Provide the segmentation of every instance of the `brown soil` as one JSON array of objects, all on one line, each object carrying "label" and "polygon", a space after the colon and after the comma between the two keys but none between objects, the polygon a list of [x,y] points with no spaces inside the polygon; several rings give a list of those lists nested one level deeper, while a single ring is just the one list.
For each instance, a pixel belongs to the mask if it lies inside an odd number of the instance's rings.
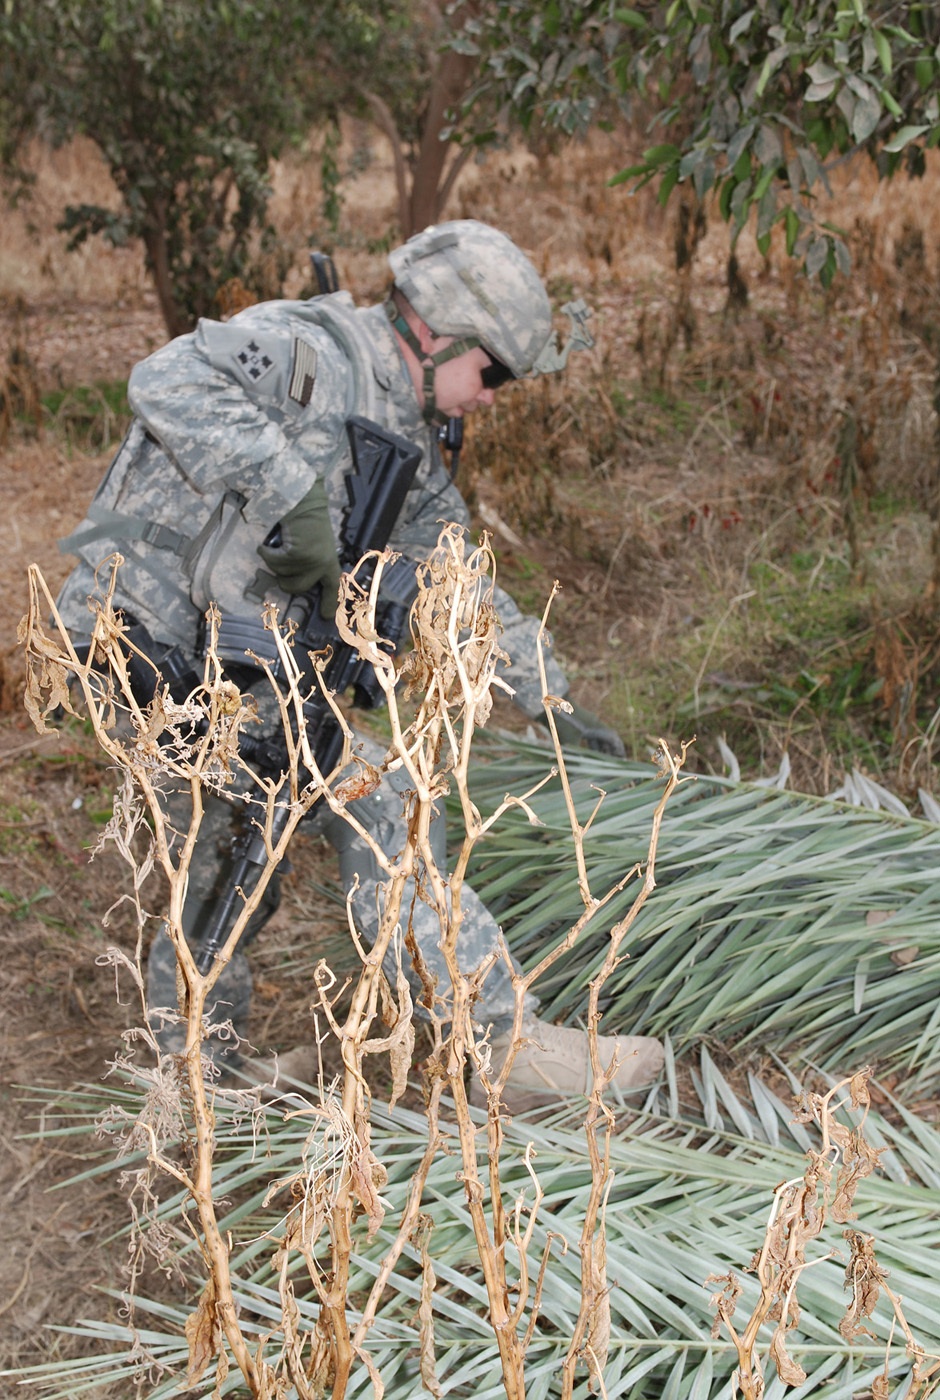
[{"label": "brown soil", "polygon": [[[0,1271],[0,1314],[3,1318],[0,1367],[23,1364],[56,1354],[60,1342],[43,1328],[97,1306],[93,1290],[120,1286],[121,1246],[102,1243],[122,1222],[121,1202],[110,1178],[57,1192],[53,1188],[82,1169],[89,1143],[34,1136],[56,1116],[50,1102],[33,1098],[34,1087],[61,1092],[78,1083],[100,1081],[125,1029],[127,1010],[115,1001],[113,977],[94,962],[109,940],[130,936],[128,921],[119,915],[107,938],[100,925],[120,875],[110,854],[88,863],[110,800],[108,774],[81,730],[43,737],[36,735],[21,706],[23,665],[15,650],[17,625],[26,608],[26,566],[39,561],[55,588],[69,568],[54,546],[93,491],[109,455],[70,454],[47,432],[37,441],[13,440],[0,455],[0,584],[7,602],[0,619],[0,756],[7,819],[0,830],[0,936],[3,970],[2,1016],[4,1149],[0,1171],[0,1196],[10,1239]],[[12,342],[28,344],[43,388],[113,377],[151,346],[155,328],[152,312],[110,313],[91,307],[62,310],[51,304],[19,308],[6,323]]]}]

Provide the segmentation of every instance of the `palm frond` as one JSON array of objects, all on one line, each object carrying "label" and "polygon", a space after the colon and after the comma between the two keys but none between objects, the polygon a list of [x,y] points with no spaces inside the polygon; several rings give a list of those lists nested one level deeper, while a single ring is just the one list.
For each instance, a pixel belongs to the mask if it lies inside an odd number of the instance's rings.
[{"label": "palm frond", "polygon": [[[937,1086],[940,959],[940,830],[927,823],[778,791],[698,777],[681,785],[667,812],[660,844],[658,888],[636,923],[629,957],[607,989],[606,1026],[657,1032],[667,1040],[666,1074],[638,1115],[623,1121],[611,1148],[614,1173],[606,1219],[612,1326],[605,1392],[632,1400],[715,1400],[726,1393],[737,1358],[725,1337],[713,1338],[706,1277],[734,1271],[742,1281],[741,1316],[755,1304],[757,1283],[743,1271],[762,1241],[774,1186],[802,1173],[809,1136],[774,1089],[750,1073],[747,1094],[708,1048],[716,1042],[770,1050],[794,1085],[798,1064],[836,1073],[872,1059],[893,1072],[892,1116],[869,1115],[865,1134],[881,1152],[882,1177],[864,1182],[857,1199],[860,1228],[871,1234],[917,1339],[930,1352],[940,1350],[934,1279],[940,1232],[935,1205],[940,1176],[940,1133],[909,1106]],[[520,1120],[507,1127],[504,1191],[508,1203],[532,1188],[523,1153],[531,1142],[544,1195],[531,1252],[552,1249],[539,1322],[527,1358],[527,1392],[537,1400],[554,1394],[580,1296],[578,1241],[591,1175],[579,1125],[560,1115],[537,1124]],[[560,793],[547,788],[532,801],[543,827],[510,815],[477,850],[473,885],[501,917],[515,955],[531,965],[580,913],[566,812]],[[422,1209],[431,1217],[437,1374],[443,1395],[504,1397],[462,1185],[452,1156],[440,1155],[432,1168]],[[220,1097],[216,1191],[233,1201],[223,1226],[232,1233],[241,1317],[261,1337],[281,1315],[270,1261],[281,1224],[264,1202],[269,1182],[295,1169],[308,1125],[267,1108],[262,1148],[255,1124],[227,1112]],[[870,1338],[850,1347],[840,1335],[845,1259],[825,1252],[842,1241],[820,1241],[820,1259],[801,1278],[802,1318],[788,1345],[809,1379],[786,1395],[851,1400],[883,1371],[890,1316],[876,1313]],[[154,1400],[171,1395],[185,1370],[184,1309],[139,1298],[136,1331],[91,1319],[70,1328],[101,1349],[96,1358],[51,1362],[17,1376],[51,1400],[131,1376],[135,1352],[155,1364]],[[572,757],[570,771],[582,819],[595,809],[598,785],[608,794],[584,841],[592,887],[600,895],[644,856],[659,785],[654,769],[587,754]],[[400,1109],[373,1112],[372,1147],[388,1172],[386,1224],[371,1241],[359,1239],[350,1298],[353,1314],[380,1268],[422,1152],[425,1120]],[[405,1400],[421,1389],[418,1359],[419,1256],[408,1249],[387,1288],[367,1345],[391,1400]],[[605,952],[607,930],[632,902],[628,887],[540,986],[544,1011],[574,1019],[584,1007],[584,990]],[[472,792],[483,811],[542,776],[552,759],[541,746],[503,739],[483,749]],[[115,1082],[91,1088],[57,1119],[59,1133],[87,1132],[91,1115],[116,1099],[132,1113],[138,1089]],[[355,1372],[350,1395],[371,1393],[365,1368]],[[898,1377],[909,1364],[895,1345],[888,1371]],[[312,1324],[316,1300],[300,1296],[301,1315]],[[783,1400],[784,1386],[769,1378],[766,1400]],[[239,1393],[234,1372],[221,1393]]]},{"label": "palm frond", "polygon": [[[701,1037],[774,1051],[793,1059],[798,1052],[834,1072],[874,1061],[881,1073],[905,1076],[897,1091],[909,1102],[935,1091],[940,1064],[940,828],[912,818],[851,808],[835,801],[695,776],[682,784],[668,806],[660,839],[656,889],[633,928],[627,958],[606,986],[606,1028],[670,1035],[679,1049]],[[530,801],[543,826],[534,828],[521,813],[510,813],[476,850],[469,873],[476,890],[501,919],[510,947],[525,968],[531,967],[581,913],[564,797],[555,783]],[[602,788],[606,797],[583,842],[593,891],[601,895],[645,856],[651,818],[662,788],[654,767],[578,752],[568,762],[580,820],[586,821]],[[637,887],[629,886],[594,919],[575,948],[555,964],[537,988],[546,1016],[573,1020],[584,1007],[586,988],[604,955],[609,927],[629,909]],[[551,764],[544,747],[505,738],[480,749],[492,762],[477,763],[472,788],[481,811],[492,810],[508,791],[524,790]]]},{"label": "palm frond", "polygon": [[[737,1358],[725,1337],[713,1338],[707,1276],[735,1271],[743,1286],[738,1312],[745,1317],[757,1299],[757,1284],[744,1270],[762,1238],[775,1186],[803,1173],[805,1129],[791,1123],[786,1107],[755,1079],[748,1098],[737,1096],[707,1057],[697,1063],[703,1098],[679,1120],[650,1111],[622,1124],[612,1147],[613,1181],[606,1216],[612,1330],[605,1384],[608,1396],[717,1400],[726,1393]],[[551,1248],[541,1316],[526,1362],[529,1395],[554,1395],[580,1296],[578,1241],[591,1177],[587,1148],[578,1124],[561,1116],[553,1123],[518,1121],[508,1126],[504,1186],[507,1203],[532,1190],[523,1154],[531,1142],[544,1197],[532,1247],[533,1260]],[[891,1180],[867,1180],[858,1194],[859,1227],[871,1234],[918,1341],[930,1352],[940,1349],[934,1278],[940,1228],[936,1212],[936,1162],[940,1160],[940,1132],[922,1121],[908,1134],[874,1114],[865,1126],[891,1148]],[[464,1193],[452,1156],[441,1154],[433,1166],[422,1208],[434,1221],[431,1244],[437,1281],[434,1309],[438,1380],[445,1396],[504,1397]],[[271,1259],[280,1228],[277,1216],[260,1205],[268,1183],[299,1157],[306,1124],[268,1109],[264,1152],[244,1122],[230,1121],[220,1100],[220,1135],[226,1143],[227,1190],[237,1181],[242,1200],[224,1221],[236,1241],[233,1261],[242,1320],[259,1337],[276,1323],[280,1310]],[[875,1314],[871,1338],[850,1347],[837,1330],[846,1302],[843,1284],[845,1258],[824,1256],[842,1242],[838,1232],[819,1246],[819,1261],[802,1276],[800,1328],[789,1336],[789,1349],[810,1377],[792,1396],[808,1395],[825,1380],[827,1400],[851,1400],[883,1369],[890,1313]],[[148,1393],[156,1400],[171,1394],[185,1368],[184,1309],[137,1301],[137,1331],[91,1320],[70,1329],[101,1347],[98,1357],[37,1367],[20,1376],[49,1400],[57,1400],[129,1375],[129,1343],[158,1366],[171,1368]],[[363,1298],[389,1245],[421,1154],[427,1124],[419,1114],[374,1108],[372,1146],[388,1172],[386,1225],[367,1243],[363,1224],[351,1282],[351,1299]],[[409,1400],[419,1388],[417,1310],[421,1288],[419,1255],[409,1247],[390,1281],[367,1344],[387,1388],[387,1400]],[[301,1315],[312,1326],[318,1305],[299,1288]],[[372,1393],[364,1367],[354,1375],[350,1395]],[[900,1376],[906,1367],[902,1348],[894,1347],[890,1373]],[[714,1115],[720,1102],[731,1126],[718,1126]],[[229,1377],[222,1394],[238,1394],[237,1377]],[[783,1389],[770,1380],[766,1394],[781,1400]]]}]

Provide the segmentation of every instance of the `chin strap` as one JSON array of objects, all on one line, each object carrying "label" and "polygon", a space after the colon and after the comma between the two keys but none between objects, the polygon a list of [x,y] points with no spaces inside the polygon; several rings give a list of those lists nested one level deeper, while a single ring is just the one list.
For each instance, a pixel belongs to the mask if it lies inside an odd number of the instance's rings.
[{"label": "chin strap", "polygon": [[434,380],[437,367],[479,346],[479,338],[465,337],[457,340],[449,347],[432,355],[424,352],[417,337],[393,300],[389,299],[383,306],[390,323],[413,352],[421,365],[423,376],[423,406],[422,415],[426,423],[443,426],[447,420],[438,412],[434,390]]}]

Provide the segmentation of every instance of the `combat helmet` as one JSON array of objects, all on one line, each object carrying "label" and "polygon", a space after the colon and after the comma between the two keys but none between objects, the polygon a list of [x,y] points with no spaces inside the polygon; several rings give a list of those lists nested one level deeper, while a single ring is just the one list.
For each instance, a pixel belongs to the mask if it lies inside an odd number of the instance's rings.
[{"label": "combat helmet", "polygon": [[415,336],[393,303],[389,303],[389,318],[425,365],[425,417],[433,417],[433,377],[435,366],[480,345],[506,371],[505,378],[519,378],[538,371],[539,357],[552,340],[552,308],[536,268],[507,235],[477,220],[455,220],[428,227],[388,254],[395,285],[435,335],[457,337],[454,346],[428,357],[419,349]]}]

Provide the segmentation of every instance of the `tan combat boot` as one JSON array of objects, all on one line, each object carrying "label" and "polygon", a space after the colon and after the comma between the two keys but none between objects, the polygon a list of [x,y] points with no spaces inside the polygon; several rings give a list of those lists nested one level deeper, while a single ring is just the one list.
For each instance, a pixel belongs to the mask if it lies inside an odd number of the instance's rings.
[{"label": "tan combat boot", "polygon": [[242,1085],[257,1085],[268,1091],[280,1093],[290,1093],[298,1085],[310,1088],[315,1085],[318,1073],[317,1047],[312,1044],[302,1044],[272,1056],[245,1058],[241,1061],[229,1080],[234,1087]]},{"label": "tan combat boot", "polygon": [[[521,1046],[517,1052],[502,1097],[502,1103],[509,1114],[515,1115],[536,1107],[560,1107],[564,1102],[586,1097],[594,1086],[587,1033],[579,1029],[559,1026],[529,1016],[522,1023]],[[664,1050],[660,1040],[644,1036],[624,1037],[598,1036],[598,1050],[602,1069],[606,1070],[616,1053],[619,1064],[611,1084],[614,1093],[628,1093],[648,1087],[660,1074],[664,1061]],[[504,1032],[492,1040],[492,1078],[499,1073],[512,1043],[511,1032]],[[479,1079],[474,1079],[471,1089],[471,1102],[478,1107],[485,1107],[486,1097]]]}]

